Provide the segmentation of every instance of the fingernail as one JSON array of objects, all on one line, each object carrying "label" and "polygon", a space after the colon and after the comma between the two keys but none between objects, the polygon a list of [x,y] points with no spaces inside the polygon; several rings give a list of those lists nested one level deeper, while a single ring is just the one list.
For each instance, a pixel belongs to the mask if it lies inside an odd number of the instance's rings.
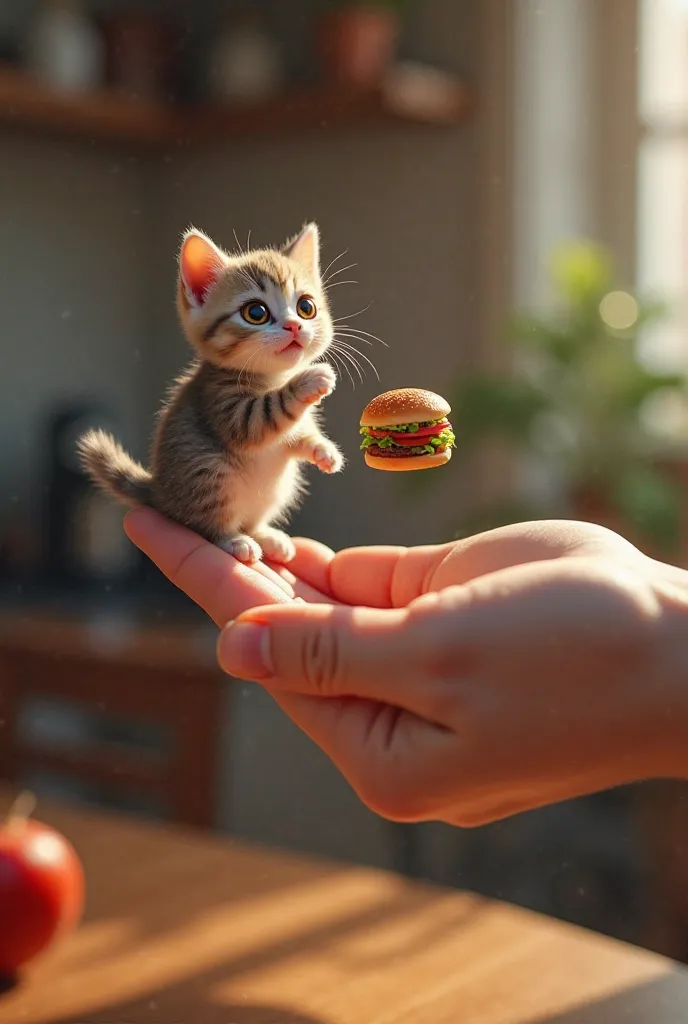
[{"label": "fingernail", "polygon": [[262,680],[273,674],[270,651],[270,635],[268,627],[254,622],[229,622],[223,630],[218,641],[218,658],[221,668],[230,675],[247,680]]},{"label": "fingernail", "polygon": [[128,509],[123,516],[123,523],[127,524],[141,519],[146,510],[140,507],[137,507],[132,509]]},{"label": "fingernail", "polygon": [[129,524],[144,523],[158,518],[158,514],[152,509],[146,506],[139,506],[127,511],[123,518],[123,522],[125,525]]}]

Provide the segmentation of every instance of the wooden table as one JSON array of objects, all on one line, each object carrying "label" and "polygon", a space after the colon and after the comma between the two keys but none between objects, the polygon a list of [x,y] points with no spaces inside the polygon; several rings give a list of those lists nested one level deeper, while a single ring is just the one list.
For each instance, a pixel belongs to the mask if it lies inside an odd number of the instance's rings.
[{"label": "wooden table", "polygon": [[0,1024],[387,1024],[684,1024],[688,1019],[688,974],[668,961],[506,905],[401,880],[394,875],[338,865],[140,823],[41,807],[39,817],[58,826],[76,844],[88,876],[88,913],[79,931],[33,967],[21,986],[0,998]]}]

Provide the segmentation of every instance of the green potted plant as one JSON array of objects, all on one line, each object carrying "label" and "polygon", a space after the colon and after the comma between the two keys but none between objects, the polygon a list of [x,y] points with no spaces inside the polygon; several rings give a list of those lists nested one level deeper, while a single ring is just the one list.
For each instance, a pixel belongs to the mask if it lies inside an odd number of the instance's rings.
[{"label": "green potted plant", "polygon": [[410,0],[321,0],[322,8],[318,18],[317,33],[325,80],[336,85],[358,89],[372,89],[380,85],[394,58],[400,31],[402,15]]},{"label": "green potted plant", "polygon": [[509,327],[513,353],[511,372],[467,375],[454,387],[452,420],[457,440],[455,459],[474,453],[487,439],[498,439],[514,453],[546,468],[557,485],[550,497],[538,501],[508,489],[499,505],[473,509],[459,526],[465,532],[532,518],[569,517],[602,523],[620,531],[656,557],[685,557],[688,430],[688,372],[669,373],[650,368],[639,354],[637,342],[640,329],[664,316],[663,306],[615,286],[613,262],[604,248],[583,241],[562,246],[554,255],[551,268],[556,291],[556,309],[549,315],[518,315]]}]

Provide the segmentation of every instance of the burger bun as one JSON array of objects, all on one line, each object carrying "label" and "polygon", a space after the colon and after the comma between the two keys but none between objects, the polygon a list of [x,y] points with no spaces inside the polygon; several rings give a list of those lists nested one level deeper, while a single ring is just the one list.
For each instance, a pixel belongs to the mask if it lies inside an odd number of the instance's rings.
[{"label": "burger bun", "polygon": [[404,388],[390,391],[376,397],[365,408],[360,420],[360,425],[366,427],[390,427],[411,423],[441,420],[448,416],[451,411],[449,403],[442,397],[432,392],[421,389]]},{"label": "burger bun", "polygon": [[443,451],[436,454],[413,455],[408,457],[384,457],[372,455],[365,451],[365,461],[368,467],[378,470],[399,472],[428,469],[443,465],[451,459],[452,449],[448,447]]}]

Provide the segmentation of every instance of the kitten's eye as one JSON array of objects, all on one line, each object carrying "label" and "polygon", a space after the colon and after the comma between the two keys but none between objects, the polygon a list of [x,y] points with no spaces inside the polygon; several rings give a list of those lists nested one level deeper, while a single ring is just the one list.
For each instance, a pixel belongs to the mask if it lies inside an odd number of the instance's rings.
[{"label": "kitten's eye", "polygon": [[269,310],[265,304],[260,302],[252,301],[245,304],[240,310],[240,314],[245,321],[252,325],[263,325],[269,322],[272,318]]},{"label": "kitten's eye", "polygon": [[312,319],[316,316],[317,310],[315,303],[311,297],[304,295],[299,300],[297,307],[297,311],[300,317],[308,320]]}]

